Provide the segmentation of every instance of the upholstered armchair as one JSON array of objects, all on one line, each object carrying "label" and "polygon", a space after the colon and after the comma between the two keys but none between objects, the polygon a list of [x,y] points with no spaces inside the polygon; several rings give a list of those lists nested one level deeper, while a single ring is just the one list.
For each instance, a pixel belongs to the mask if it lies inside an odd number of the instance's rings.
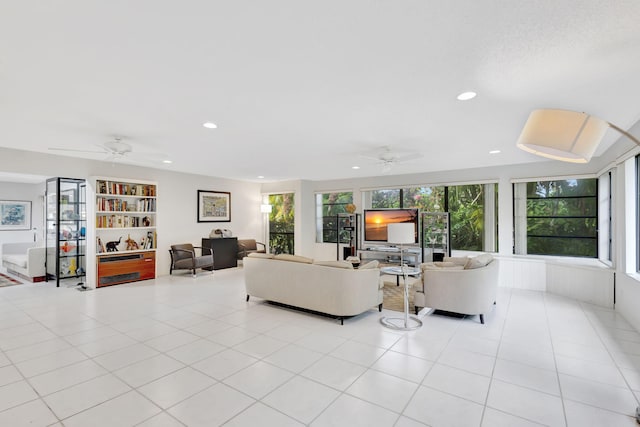
[{"label": "upholstered armchair", "polygon": [[[209,268],[213,271],[214,262],[212,250],[210,248],[200,247],[194,247],[192,244],[188,243],[184,244],[171,245],[171,249],[169,250],[171,257],[170,275],[174,271],[172,270],[184,269],[192,270],[192,275],[196,277],[196,269],[201,268]],[[199,249],[201,255],[197,255],[196,249]]]},{"label": "upholstered armchair", "polygon": [[[266,253],[266,246],[264,243],[258,242],[254,239],[238,239],[238,252],[237,257],[240,261],[251,253]],[[262,248],[258,248],[259,245]]]}]

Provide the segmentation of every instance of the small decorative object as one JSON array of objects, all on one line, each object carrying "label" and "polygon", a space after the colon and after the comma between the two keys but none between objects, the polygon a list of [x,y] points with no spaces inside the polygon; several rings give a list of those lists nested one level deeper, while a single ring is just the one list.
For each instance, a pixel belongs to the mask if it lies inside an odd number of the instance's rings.
[{"label": "small decorative object", "polygon": [[70,261],[68,273],[72,275],[76,275],[77,267],[76,259],[75,258],[71,258]]},{"label": "small decorative object", "polygon": [[29,230],[31,227],[31,201],[12,201],[0,200],[0,231],[5,230]]},{"label": "small decorative object", "polygon": [[198,213],[197,222],[231,222],[230,203],[230,192],[219,192],[198,190]]},{"label": "small decorative object", "polygon": [[106,243],[106,252],[114,252],[118,251],[117,245],[118,246],[121,242],[122,236],[120,236],[118,241],[111,241]]},{"label": "small decorative object", "polygon": [[150,217],[146,216],[145,215],[142,219],[143,226],[145,227],[149,227],[151,224],[151,222]]},{"label": "small decorative object", "polygon": [[127,243],[126,250],[135,250],[139,249],[137,242],[128,235],[128,237],[125,241],[126,245]]},{"label": "small decorative object", "polygon": [[346,205],[345,208],[346,211],[351,214],[355,213],[356,209],[356,208],[355,204],[351,203],[350,203]]},{"label": "small decorative object", "polygon": [[97,253],[103,253],[105,252],[105,248],[104,245],[101,240],[100,237],[97,237],[97,247],[96,249]]}]

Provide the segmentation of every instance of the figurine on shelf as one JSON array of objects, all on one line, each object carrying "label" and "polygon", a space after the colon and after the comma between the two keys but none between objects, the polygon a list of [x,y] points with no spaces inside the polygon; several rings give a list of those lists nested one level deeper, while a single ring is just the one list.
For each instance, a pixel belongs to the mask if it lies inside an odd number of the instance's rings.
[{"label": "figurine on shelf", "polygon": [[106,252],[114,252],[118,251],[117,245],[118,246],[121,242],[122,236],[120,236],[118,241],[110,241],[106,243]]},{"label": "figurine on shelf", "polygon": [[103,253],[105,252],[105,248],[104,245],[101,240],[100,237],[97,237],[97,253]]},{"label": "figurine on shelf", "polygon": [[139,249],[137,242],[128,235],[128,237],[125,241],[126,245],[127,244],[126,248],[127,252],[129,250],[135,250]]},{"label": "figurine on shelf", "polygon": [[75,258],[71,258],[70,260],[70,264],[68,270],[69,274],[74,275],[76,275],[77,267],[76,260]]}]

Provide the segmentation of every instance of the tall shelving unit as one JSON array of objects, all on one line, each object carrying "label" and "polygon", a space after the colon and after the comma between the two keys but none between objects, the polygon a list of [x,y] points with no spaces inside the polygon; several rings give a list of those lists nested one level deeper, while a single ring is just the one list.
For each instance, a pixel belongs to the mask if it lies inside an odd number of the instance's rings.
[{"label": "tall shelving unit", "polygon": [[56,286],[60,287],[60,280],[74,278],[80,279],[86,275],[86,181],[81,179],[56,177],[47,180],[45,197],[46,203],[45,264],[46,280],[56,280]]},{"label": "tall shelving unit", "polygon": [[[336,229],[337,260],[345,259],[349,256],[357,256],[359,247],[359,232],[360,214],[341,213],[336,216]],[[343,252],[341,256],[340,252],[340,246],[346,244],[346,247],[343,246]]]},{"label": "tall shelving unit", "polygon": [[449,212],[421,212],[422,217],[421,219],[422,229],[421,236],[422,262],[437,261],[441,261],[446,256],[451,256],[450,239],[450,219]]},{"label": "tall shelving unit", "polygon": [[155,278],[157,239],[156,225],[157,221],[156,207],[157,197],[157,185],[153,182],[145,182],[133,180],[105,179],[97,178],[95,184],[96,198],[95,202],[96,240],[96,265],[97,274],[96,287],[101,287]]}]

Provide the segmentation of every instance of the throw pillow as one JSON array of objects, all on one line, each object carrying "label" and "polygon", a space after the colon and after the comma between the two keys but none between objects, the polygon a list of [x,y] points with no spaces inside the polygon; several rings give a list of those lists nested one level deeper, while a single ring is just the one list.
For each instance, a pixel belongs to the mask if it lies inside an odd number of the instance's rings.
[{"label": "throw pillow", "polygon": [[494,259],[493,258],[490,254],[483,254],[469,259],[465,265],[464,269],[471,269],[480,268],[485,266]]},{"label": "throw pillow", "polygon": [[274,259],[279,260],[295,262],[311,264],[313,263],[313,259],[302,256],[287,254],[279,254],[274,256]]},{"label": "throw pillow", "polygon": [[373,260],[369,262],[362,265],[360,265],[358,269],[362,270],[365,269],[373,269],[378,268],[379,264],[378,260]]},{"label": "throw pillow", "polygon": [[348,269],[353,269],[353,265],[351,262],[347,261],[317,261],[313,264],[318,265],[330,267]]}]

